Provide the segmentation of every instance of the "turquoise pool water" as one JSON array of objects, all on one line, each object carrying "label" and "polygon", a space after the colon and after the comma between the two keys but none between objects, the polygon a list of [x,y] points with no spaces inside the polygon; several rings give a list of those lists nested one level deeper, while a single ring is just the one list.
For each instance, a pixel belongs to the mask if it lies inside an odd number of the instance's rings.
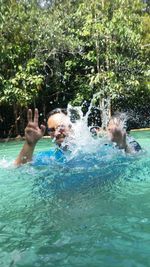
[{"label": "turquoise pool water", "polygon": [[[16,169],[10,163],[17,155],[22,145],[21,142],[0,143],[0,256],[0,267],[48,267],[52,266],[63,267],[83,267],[113,267],[146,267],[150,266],[149,260],[150,250],[150,131],[132,133],[139,142],[145,151],[137,156],[122,156],[115,154],[110,156],[110,152],[101,158],[96,158],[95,154],[86,156],[83,161],[77,159],[70,164],[62,165],[57,164],[52,166],[41,168],[35,168],[27,165]],[[37,150],[47,149],[50,144],[50,140],[43,140],[38,145]]]}]

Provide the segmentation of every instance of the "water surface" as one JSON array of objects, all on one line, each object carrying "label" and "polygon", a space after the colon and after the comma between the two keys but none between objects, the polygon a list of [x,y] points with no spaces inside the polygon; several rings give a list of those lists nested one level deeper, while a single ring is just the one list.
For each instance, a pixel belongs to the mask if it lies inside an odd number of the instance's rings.
[{"label": "water surface", "polygon": [[[133,134],[142,146],[145,152],[135,156],[128,156],[107,152],[101,157],[94,154],[82,155],[67,164],[62,165],[58,164],[53,164],[50,166],[37,168],[27,165],[16,169],[10,164],[17,155],[22,145],[22,142],[12,142],[0,144],[0,260],[0,267],[44,267],[55,266],[60,267],[69,266],[100,267],[98,266],[108,267],[112,266],[119,267],[133,266],[138,267],[149,267],[150,241],[150,137],[150,132],[134,132]],[[49,140],[43,140],[38,144],[37,151],[47,149],[51,145]]]}]

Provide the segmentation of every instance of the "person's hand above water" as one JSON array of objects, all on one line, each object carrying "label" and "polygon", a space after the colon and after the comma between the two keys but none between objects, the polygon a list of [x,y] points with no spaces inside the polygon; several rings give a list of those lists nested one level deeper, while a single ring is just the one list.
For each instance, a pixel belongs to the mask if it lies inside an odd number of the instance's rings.
[{"label": "person's hand above water", "polygon": [[26,128],[25,129],[25,140],[26,140],[21,151],[20,152],[16,160],[15,161],[15,165],[18,166],[19,166],[28,162],[32,161],[32,158],[35,146],[38,140],[42,138],[45,132],[45,128],[47,128],[43,125],[39,126],[38,122],[39,118],[38,109],[35,109],[34,116],[33,118],[33,115],[32,110],[29,109],[28,112],[27,116],[28,118],[28,123]]},{"label": "person's hand above water", "polygon": [[33,118],[33,113],[31,109],[29,109],[28,112],[27,116],[28,120],[28,123],[25,129],[25,138],[28,144],[30,145],[34,145],[36,144],[38,140],[42,138],[45,132],[45,128],[47,128],[43,125],[42,124],[39,128],[38,120],[39,122],[39,116],[38,109],[35,109],[34,113],[34,117]]},{"label": "person's hand above water", "polygon": [[115,142],[120,149],[125,149],[126,151],[127,147],[126,136],[126,131],[122,126],[117,119],[112,119],[114,120],[110,120],[110,122],[109,122],[107,130],[109,139],[113,142]]}]

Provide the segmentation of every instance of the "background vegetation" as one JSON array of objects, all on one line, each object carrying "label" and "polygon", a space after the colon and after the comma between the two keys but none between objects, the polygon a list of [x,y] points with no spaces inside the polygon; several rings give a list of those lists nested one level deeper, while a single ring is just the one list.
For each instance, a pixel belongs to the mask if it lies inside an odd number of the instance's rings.
[{"label": "background vegetation", "polygon": [[85,111],[95,93],[96,95],[95,105],[100,107],[100,115],[106,103],[107,107],[112,114],[116,111],[126,111],[130,116],[130,127],[150,127],[150,121],[150,10],[150,1],[134,0],[57,0],[50,1],[26,0],[0,0],[1,11],[0,16],[0,58],[1,62],[0,83],[0,137],[15,136],[23,133],[26,122],[26,112],[29,107],[34,108],[35,106],[39,108],[41,121],[43,121],[48,111],[56,107],[66,107],[69,102],[75,105],[82,105]]}]

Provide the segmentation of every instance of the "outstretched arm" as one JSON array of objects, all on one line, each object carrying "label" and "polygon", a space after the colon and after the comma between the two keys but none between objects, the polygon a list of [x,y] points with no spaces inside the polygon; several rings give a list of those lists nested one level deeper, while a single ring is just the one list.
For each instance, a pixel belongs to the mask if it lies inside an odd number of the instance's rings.
[{"label": "outstretched arm", "polygon": [[108,135],[108,136],[111,141],[116,143],[119,149],[124,149],[126,153],[131,153],[131,150],[128,144],[127,145],[127,141],[126,136],[127,136],[126,131],[122,126],[119,121],[116,119],[112,120],[109,124],[107,129]]},{"label": "outstretched arm", "polygon": [[31,109],[29,109],[28,112],[27,116],[28,118],[28,123],[26,128],[25,129],[25,142],[22,149],[19,154],[16,160],[15,161],[15,165],[18,166],[22,164],[24,164],[31,161],[34,150],[35,147],[37,142],[41,139],[45,132],[45,127],[44,125],[38,126],[38,120],[39,118],[38,109],[35,109],[34,116],[33,120],[32,118],[33,114]]}]

